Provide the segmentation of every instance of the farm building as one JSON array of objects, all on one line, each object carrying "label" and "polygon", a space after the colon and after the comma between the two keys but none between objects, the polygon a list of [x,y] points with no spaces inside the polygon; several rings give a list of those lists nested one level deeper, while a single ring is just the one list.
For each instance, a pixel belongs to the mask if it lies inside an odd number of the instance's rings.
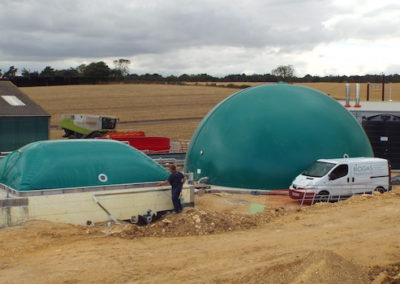
[{"label": "farm building", "polygon": [[47,140],[49,137],[49,127],[50,115],[21,91],[13,84],[10,81],[0,80],[0,152],[12,151],[32,142],[42,140]]}]

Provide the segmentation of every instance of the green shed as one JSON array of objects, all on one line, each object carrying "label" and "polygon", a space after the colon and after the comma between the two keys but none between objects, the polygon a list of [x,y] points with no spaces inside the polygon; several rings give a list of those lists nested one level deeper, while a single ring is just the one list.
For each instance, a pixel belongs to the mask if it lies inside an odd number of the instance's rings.
[{"label": "green shed", "polygon": [[202,121],[192,138],[186,158],[186,172],[193,172],[196,180],[207,177],[208,184],[230,187],[254,189],[287,189],[290,185],[292,180],[316,160],[323,158],[341,158],[345,153],[352,157],[369,157],[373,156],[372,148],[366,135],[361,126],[351,114],[339,103],[325,94],[310,88],[282,83],[265,85],[249,88],[232,95],[214,108]]},{"label": "green shed", "polygon": [[4,80],[0,80],[0,152],[5,152],[15,150],[29,143],[36,141],[49,139],[49,129],[50,115],[26,95],[17,88],[14,84],[9,81]]}]

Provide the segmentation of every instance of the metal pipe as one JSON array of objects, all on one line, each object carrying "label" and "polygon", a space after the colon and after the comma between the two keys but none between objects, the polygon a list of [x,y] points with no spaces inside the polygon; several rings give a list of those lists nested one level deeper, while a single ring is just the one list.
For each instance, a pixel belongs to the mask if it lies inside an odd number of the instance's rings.
[{"label": "metal pipe", "polygon": [[92,198],[99,206],[104,211],[106,212],[110,219],[116,223],[117,224],[121,224],[115,217],[111,215],[111,214],[99,201],[96,197],[97,196],[93,195]]},{"label": "metal pipe", "polygon": [[370,97],[370,85],[368,82],[367,87],[367,92],[366,101],[369,101]]},{"label": "metal pipe", "polygon": [[343,106],[347,107],[351,107],[350,102],[350,85],[351,84],[347,83],[345,85],[345,105]]},{"label": "metal pipe", "polygon": [[361,107],[360,102],[360,85],[358,82],[356,85],[356,90],[355,103],[354,107]]},{"label": "metal pipe", "polygon": [[203,183],[201,182],[206,181],[210,178],[206,177],[203,177],[199,179],[198,182],[199,183]]}]

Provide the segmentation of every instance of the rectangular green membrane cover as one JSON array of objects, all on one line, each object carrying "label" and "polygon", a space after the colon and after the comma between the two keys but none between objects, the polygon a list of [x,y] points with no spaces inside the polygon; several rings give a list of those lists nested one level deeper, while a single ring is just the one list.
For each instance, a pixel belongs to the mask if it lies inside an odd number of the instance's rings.
[{"label": "rectangular green membrane cover", "polygon": [[161,181],[168,177],[168,173],[165,169],[141,152],[130,146],[120,142],[109,140],[89,140],[71,140],[43,141],[32,143],[0,160],[0,182],[16,190],[23,191],[80,187],[137,183]]}]

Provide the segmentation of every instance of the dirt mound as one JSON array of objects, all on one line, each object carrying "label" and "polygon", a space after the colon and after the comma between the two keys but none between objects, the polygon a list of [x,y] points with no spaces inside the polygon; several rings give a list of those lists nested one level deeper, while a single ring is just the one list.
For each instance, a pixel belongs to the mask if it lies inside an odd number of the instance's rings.
[{"label": "dirt mound", "polygon": [[237,213],[241,213],[245,214],[250,212],[253,205],[258,205],[270,209],[282,207],[290,209],[296,209],[300,207],[300,203],[290,198],[286,195],[262,195],[244,194],[220,192],[218,193],[209,193],[199,192],[196,196],[196,208],[201,209],[210,210],[218,212]]},{"label": "dirt mound", "polygon": [[[10,227],[1,229],[0,248],[0,257],[8,257],[33,251],[53,245],[54,245],[57,240],[57,245],[89,237],[93,232],[86,227],[67,224],[56,223],[45,221],[29,221],[19,226]],[[11,240],[17,240],[15,241],[9,241]]]},{"label": "dirt mound", "polygon": [[[141,283],[174,283],[178,282],[197,283],[351,283],[398,283],[400,268],[399,262],[400,250],[399,239],[400,195],[398,190],[380,195],[358,196],[346,202],[329,203],[297,209],[272,209],[267,204],[264,212],[252,215],[235,212],[221,212],[206,208],[188,209],[181,215],[168,214],[156,223],[143,227],[128,225],[77,226],[37,221],[10,228],[0,229],[0,271],[2,283]],[[246,199],[230,195],[228,205]],[[263,202],[252,197],[243,207]],[[214,196],[216,204],[224,204],[223,196]],[[194,236],[176,239],[171,236],[185,236],[189,234]],[[216,234],[202,238],[201,234]],[[244,207],[240,212],[249,212]]]},{"label": "dirt mound", "polygon": [[368,282],[367,269],[352,263],[340,256],[328,250],[321,250],[308,253],[304,255],[289,256],[285,256],[285,262],[266,267],[260,266],[254,268],[254,269],[226,277],[218,280],[219,283],[227,282],[238,283],[329,283],[335,284],[338,283],[347,283],[351,284]]},{"label": "dirt mound", "polygon": [[384,194],[377,192],[372,192],[372,194],[367,194],[355,195],[345,200],[343,200],[339,202],[328,203],[322,202],[317,203],[311,206],[306,206],[301,209],[304,211],[309,211],[318,210],[319,208],[340,207],[352,206],[354,204],[359,204],[369,200],[390,200],[395,199],[400,197],[400,187],[394,187],[393,191],[382,193]]},{"label": "dirt mound", "polygon": [[167,214],[160,220],[148,226],[138,226],[129,224],[113,228],[103,231],[108,234],[124,238],[134,238],[150,236],[164,236],[171,237],[176,236],[205,235],[240,230],[244,230],[254,228],[260,225],[268,223],[277,217],[288,214],[288,211],[283,208],[279,208],[252,215],[233,213],[227,213],[191,208],[186,210],[181,214]]},{"label": "dirt mound", "polygon": [[400,197],[400,188],[398,187],[392,190],[394,191],[387,192],[382,194],[378,192],[373,192],[371,196],[371,194],[367,194],[358,196],[354,196],[348,200],[346,201],[361,201],[373,198],[384,199],[389,199],[396,198]]},{"label": "dirt mound", "polygon": [[393,283],[400,284],[400,263],[395,263],[397,264],[393,264],[386,266],[375,266],[370,269],[370,280],[374,282],[371,283],[378,284],[389,284]]}]

